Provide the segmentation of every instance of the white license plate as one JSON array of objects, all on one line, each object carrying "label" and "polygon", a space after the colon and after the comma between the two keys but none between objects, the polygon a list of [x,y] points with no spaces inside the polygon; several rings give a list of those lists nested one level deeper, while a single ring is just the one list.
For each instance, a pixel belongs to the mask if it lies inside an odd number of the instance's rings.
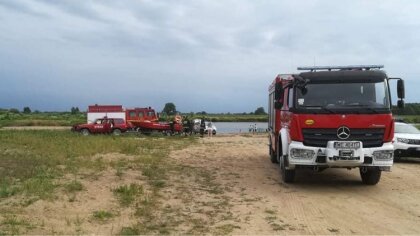
[{"label": "white license plate", "polygon": [[334,148],[337,149],[359,149],[360,147],[360,142],[334,142]]},{"label": "white license plate", "polygon": [[339,150],[339,157],[353,157],[354,153],[354,150]]}]

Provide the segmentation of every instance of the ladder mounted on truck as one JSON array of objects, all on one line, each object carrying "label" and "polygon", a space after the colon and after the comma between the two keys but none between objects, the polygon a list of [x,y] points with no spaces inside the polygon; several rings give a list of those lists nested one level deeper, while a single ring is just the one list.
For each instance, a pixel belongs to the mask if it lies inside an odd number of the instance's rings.
[{"label": "ladder mounted on truck", "polygon": [[319,70],[325,70],[329,71],[336,70],[363,70],[380,69],[385,67],[382,65],[351,65],[349,66],[315,66],[301,67],[297,67],[297,70],[308,70],[311,72],[315,72]]}]

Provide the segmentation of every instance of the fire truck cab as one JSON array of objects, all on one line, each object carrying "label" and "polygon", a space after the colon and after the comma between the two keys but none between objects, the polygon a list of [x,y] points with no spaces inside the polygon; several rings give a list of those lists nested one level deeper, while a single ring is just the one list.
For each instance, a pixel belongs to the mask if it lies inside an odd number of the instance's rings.
[{"label": "fire truck cab", "polygon": [[393,163],[393,146],[394,122],[391,112],[391,101],[389,80],[397,79],[398,101],[399,108],[404,106],[404,82],[401,78],[388,78],[381,65],[351,66],[301,67],[297,69],[305,71],[298,74],[284,74],[278,75],[269,87],[269,155],[273,163],[279,163],[283,182],[290,183],[294,181],[296,171],[300,168],[310,168],[316,171],[321,171],[327,168],[359,168],[363,184],[373,185],[379,182],[382,171],[389,171]]}]

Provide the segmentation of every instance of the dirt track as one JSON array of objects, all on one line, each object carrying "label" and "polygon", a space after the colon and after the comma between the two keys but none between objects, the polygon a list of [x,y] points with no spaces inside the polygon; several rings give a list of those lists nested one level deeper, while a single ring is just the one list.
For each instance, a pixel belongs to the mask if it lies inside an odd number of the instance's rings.
[{"label": "dirt track", "polygon": [[[278,166],[270,162],[267,153],[267,140],[265,136],[245,137],[238,136],[230,137],[218,137],[201,139],[199,145],[184,150],[173,152],[172,157],[185,165],[206,169],[215,175],[215,181],[221,185],[225,190],[223,194],[229,201],[229,211],[232,215],[233,234],[276,234],[280,233],[295,234],[420,234],[420,167],[420,159],[407,161],[395,164],[391,172],[384,172],[380,183],[375,186],[362,186],[358,170],[330,169],[320,173],[309,171],[297,172],[296,184],[283,184],[280,179]],[[195,195],[202,196],[197,189]]]}]

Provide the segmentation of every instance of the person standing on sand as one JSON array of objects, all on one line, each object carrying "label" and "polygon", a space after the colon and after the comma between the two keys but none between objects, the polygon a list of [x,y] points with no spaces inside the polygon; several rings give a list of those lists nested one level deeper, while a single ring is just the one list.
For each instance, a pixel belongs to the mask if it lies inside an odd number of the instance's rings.
[{"label": "person standing on sand", "polygon": [[204,137],[205,126],[205,122],[204,118],[201,119],[200,128],[200,133],[201,137]]},{"label": "person standing on sand", "polygon": [[208,125],[208,130],[207,128],[208,132],[208,135],[211,139],[212,135],[213,127],[212,122],[209,122]]}]

